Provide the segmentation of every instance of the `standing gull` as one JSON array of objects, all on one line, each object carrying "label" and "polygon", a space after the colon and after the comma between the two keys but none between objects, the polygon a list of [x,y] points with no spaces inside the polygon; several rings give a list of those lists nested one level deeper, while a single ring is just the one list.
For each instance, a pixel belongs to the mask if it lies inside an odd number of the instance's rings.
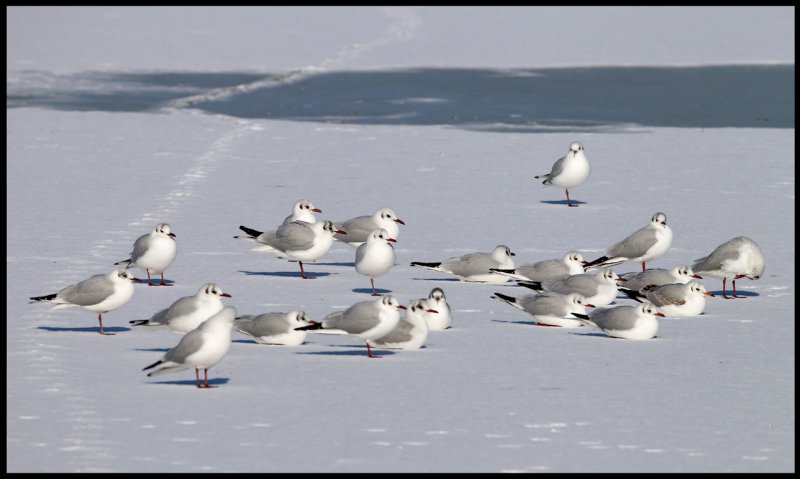
[{"label": "standing gull", "polygon": [[235,318],[234,329],[243,334],[250,336],[259,344],[265,344],[295,346],[302,344],[306,340],[307,332],[298,330],[295,328],[317,324],[308,318],[305,312],[295,310],[287,313],[281,312],[273,312],[256,315],[245,315]]},{"label": "standing gull", "polygon": [[333,329],[342,331],[366,342],[369,358],[378,357],[372,355],[369,341],[382,337],[394,329],[400,319],[399,309],[406,309],[406,307],[400,304],[394,296],[388,295],[373,301],[357,302],[344,311],[337,311],[326,316],[322,322],[295,329],[302,331],[321,329]]},{"label": "standing gull", "polygon": [[[196,368],[196,384],[198,388],[208,388],[215,387],[208,384],[208,370],[224,358],[231,348],[231,331],[236,315],[236,308],[227,306],[193,330],[184,335],[176,346],[170,350],[158,361],[144,368],[143,371],[156,368],[153,372],[148,373],[148,377]],[[199,369],[204,369],[204,385],[200,384]]]},{"label": "standing gull", "polygon": [[134,320],[129,322],[134,326],[168,326],[171,330],[181,333],[186,333],[196,328],[203,322],[218,312],[224,307],[221,298],[231,298],[230,294],[224,292],[214,283],[203,284],[195,295],[180,298],[167,308],[160,311],[147,320]]},{"label": "standing gull", "polygon": [[314,279],[314,277],[306,276],[303,267],[303,262],[314,262],[326,254],[331,248],[335,234],[344,234],[344,232],[336,229],[331,221],[318,222],[313,224],[301,221],[294,221],[279,227],[276,231],[262,232],[243,226],[239,228],[250,236],[234,236],[234,238],[245,238],[262,244],[251,251],[269,252],[284,256],[290,261],[298,261],[302,279]]},{"label": "standing gull", "polygon": [[587,179],[590,173],[590,166],[582,145],[578,142],[571,143],[567,154],[559,159],[554,163],[550,172],[546,174],[535,176],[534,179],[544,179],[542,183],[545,185],[551,185],[558,186],[565,189],[568,207],[576,207],[579,205],[571,203],[568,189],[577,187],[584,183]]},{"label": "standing gull", "polygon": [[623,240],[606,248],[605,255],[586,264],[585,268],[593,267],[613,266],[627,261],[636,262],[641,262],[642,271],[646,271],[646,262],[660,257],[665,254],[671,245],[673,234],[666,221],[666,214],[658,212],[653,215],[649,224],[631,234]]},{"label": "standing gull", "polygon": [[380,228],[386,230],[391,238],[397,239],[399,235],[399,225],[405,225],[405,222],[398,218],[396,213],[390,208],[381,208],[370,216],[360,216],[340,222],[335,222],[336,228],[345,232],[336,235],[335,239],[348,244],[352,246],[357,247],[364,243],[373,230]]},{"label": "standing gull", "polygon": [[357,247],[355,258],[355,268],[358,273],[369,277],[372,288],[372,296],[381,296],[375,289],[374,278],[382,275],[389,271],[395,262],[396,256],[393,248],[391,244],[396,239],[390,237],[387,231],[383,229],[375,229],[371,233],[366,242]]},{"label": "standing gull", "polygon": [[553,292],[544,292],[539,294],[528,294],[516,298],[496,292],[492,297],[507,303],[531,315],[539,326],[552,326],[570,328],[579,327],[583,324],[571,313],[586,314],[586,307],[596,307],[587,301],[582,295],[575,293],[564,295]]},{"label": "standing gull", "polygon": [[411,266],[416,266],[435,271],[457,275],[462,281],[475,282],[482,282],[496,284],[501,284],[507,282],[509,278],[504,276],[492,273],[491,269],[514,269],[514,263],[511,257],[515,255],[506,245],[499,245],[490,253],[478,252],[456,257],[440,262],[411,262]]},{"label": "standing gull", "polygon": [[[692,267],[694,271],[716,277],[721,277],[723,281],[723,297],[727,299],[745,297],[736,295],[735,280],[746,277],[752,280],[757,280],[764,274],[765,264],[763,253],[757,243],[751,239],[743,236],[739,236],[719,245],[712,253],[705,257],[696,260]],[[733,291],[733,296],[729,297],[726,293],[726,280],[732,277]]]},{"label": "standing gull", "polygon": [[138,280],[125,269],[115,269],[111,273],[96,275],[78,283],[67,287],[56,293],[38,297],[31,297],[31,303],[42,302],[52,303],[56,305],[53,309],[79,306],[90,311],[98,312],[99,334],[110,335],[116,334],[103,332],[102,314],[113,310],[127,303],[131,298],[134,292],[133,282]]},{"label": "standing gull", "polygon": [[646,302],[635,306],[619,306],[612,308],[597,309],[588,315],[573,314],[586,324],[598,328],[610,337],[635,340],[646,340],[655,337],[659,327],[657,317],[665,317],[652,303]]},{"label": "standing gull", "polygon": [[126,264],[126,268],[137,267],[146,271],[148,279],[148,286],[152,286],[150,274],[161,274],[161,281],[160,286],[172,286],[165,282],[163,273],[175,260],[177,249],[176,243],[174,239],[176,235],[172,232],[169,224],[161,223],[155,227],[151,233],[140,236],[135,242],[130,258],[113,264],[117,265]]}]

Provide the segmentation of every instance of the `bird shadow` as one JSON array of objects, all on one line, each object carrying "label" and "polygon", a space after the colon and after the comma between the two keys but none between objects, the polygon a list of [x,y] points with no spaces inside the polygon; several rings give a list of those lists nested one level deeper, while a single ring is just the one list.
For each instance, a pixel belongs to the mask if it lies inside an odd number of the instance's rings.
[{"label": "bird shadow", "polygon": [[[370,288],[355,288],[351,290],[356,293],[361,293],[372,294],[373,290]],[[387,294],[392,292],[391,290],[376,288],[375,291],[379,294]]]},{"label": "bird shadow", "polygon": [[[247,275],[274,276],[279,277],[292,277],[301,278],[301,275],[299,271],[295,272],[284,271],[266,272],[261,272],[247,271],[239,270],[238,272],[244,273]],[[332,274],[328,272],[306,272],[307,276],[315,277],[319,277],[328,276]]]},{"label": "bird shadow", "polygon": [[[196,387],[196,378],[191,380],[184,380],[162,381],[154,381],[150,384],[179,385]],[[217,386],[229,383],[229,378],[213,378],[208,380],[208,384],[213,386]],[[201,383],[203,380],[201,377]]]},{"label": "bird shadow", "polygon": [[170,351],[171,348],[134,348],[134,351],[155,352],[166,352]]},{"label": "bird shadow", "polygon": [[570,332],[570,334],[572,334],[582,336],[603,337],[603,338],[618,339],[607,335],[603,333],[595,332],[587,332],[583,333],[579,332]]},{"label": "bird shadow", "polygon": [[[749,291],[737,291],[737,296],[756,297],[761,295],[755,292]],[[722,289],[717,291],[711,291],[716,296],[724,299]],[[732,290],[728,289],[727,294],[732,297]]]},{"label": "bird shadow", "polygon": [[461,281],[457,278],[413,278],[414,280],[429,281],[441,281],[452,282],[456,282]]},{"label": "bird shadow", "polygon": [[[347,350],[343,351],[321,351],[301,352],[297,352],[294,354],[311,355],[320,355],[343,356],[366,356],[366,352],[363,350],[367,347],[365,346],[358,349]],[[373,354],[376,356],[385,356],[397,354],[395,352],[382,350],[378,350],[377,348],[373,348]],[[350,347],[356,347],[354,346],[347,346]]]},{"label": "bird shadow", "polygon": [[[155,286],[161,286],[161,279],[159,278],[151,278],[149,281],[146,279],[137,278],[136,284],[147,284]],[[173,280],[166,279],[165,278],[164,283],[168,285],[174,285],[175,281]]]},{"label": "bird shadow", "polygon": [[533,325],[536,323],[532,321],[515,321],[501,320],[493,319],[492,322],[496,322],[514,324],[529,325]]},{"label": "bird shadow", "polygon": [[251,344],[260,344],[255,341],[256,340],[248,339],[236,339],[231,341],[234,343]]},{"label": "bird shadow", "polygon": [[314,265],[327,266],[335,266],[350,267],[354,267],[356,263],[352,262],[318,262],[313,264],[316,264]]},{"label": "bird shadow", "polygon": [[[75,327],[59,327],[39,326],[37,329],[54,332],[88,332],[99,333],[100,329],[99,327],[85,327],[81,328]],[[131,330],[131,328],[121,327],[103,327],[104,332],[108,332],[115,333],[129,331]]]},{"label": "bird shadow", "polygon": [[[562,200],[542,200],[541,203],[557,205],[567,205],[568,201],[566,199]],[[586,202],[584,201],[577,200],[571,199],[569,203],[576,204],[586,204]]]}]

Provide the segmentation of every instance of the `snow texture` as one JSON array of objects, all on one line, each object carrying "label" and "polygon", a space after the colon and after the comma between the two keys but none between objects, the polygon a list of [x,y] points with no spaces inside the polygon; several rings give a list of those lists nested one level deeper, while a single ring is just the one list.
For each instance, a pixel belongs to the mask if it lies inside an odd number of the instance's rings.
[{"label": "snow texture", "polygon": [[[380,7],[177,8],[173,7],[7,7],[7,472],[793,472],[795,467],[794,268],[795,251],[794,8]],[[415,351],[374,350],[382,359],[367,359],[365,344],[346,336],[312,333],[297,347],[265,346],[235,331],[231,353],[208,372],[215,389],[197,390],[192,370],[151,379],[142,371],[181,339],[167,329],[130,327],[129,320],[145,319],[208,282],[218,283],[240,315],[301,309],[313,320],[372,297],[368,280],[353,269],[355,249],[337,242],[323,259],[304,268],[315,280],[301,280],[297,264],[249,250],[253,244],[234,239],[240,224],[262,230],[275,229],[301,197],[323,210],[318,219],[342,220],[391,206],[404,221],[396,247],[397,263],[377,284],[405,304],[442,287],[455,316],[452,330],[430,332],[425,348]],[[649,221],[655,211],[664,212],[675,235],[671,249],[649,267],[685,265],[736,235],[752,237],[763,249],[767,268],[760,281],[737,280],[742,299],[709,298],[703,316],[661,318],[657,337],[647,341],[616,340],[589,329],[536,328],[527,314],[490,297],[495,291],[516,297],[531,291],[512,285],[465,284],[445,275],[409,266],[410,261],[431,262],[507,244],[518,266],[578,250],[588,260]],[[173,287],[138,286],[130,303],[103,316],[108,336],[100,336],[95,314],[79,308],[55,311],[27,300],[112,269],[138,238],[163,221],[177,234],[178,256],[165,275]],[[567,208],[563,190],[534,182],[575,141],[582,142],[593,170],[587,182],[569,193],[579,208]],[[709,277],[700,281],[719,297],[722,281]],[[637,271],[639,264],[623,264],[616,272]],[[620,294],[615,304],[633,304]]]}]

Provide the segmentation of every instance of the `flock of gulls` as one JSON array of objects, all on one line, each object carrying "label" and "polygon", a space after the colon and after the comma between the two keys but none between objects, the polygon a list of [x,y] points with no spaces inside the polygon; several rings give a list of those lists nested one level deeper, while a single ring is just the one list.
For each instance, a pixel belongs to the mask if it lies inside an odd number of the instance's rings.
[{"label": "flock of gulls", "polygon": [[[381,295],[375,288],[375,279],[389,272],[396,262],[394,246],[403,222],[391,208],[381,208],[372,215],[356,217],[342,222],[317,221],[315,214],[322,211],[303,198],[275,230],[263,231],[240,225],[243,234],[233,237],[257,244],[251,251],[268,252],[298,263],[302,279],[315,279],[304,271],[303,263],[319,261],[337,240],[355,248],[355,271],[369,279],[374,300],[357,302],[344,310],[332,312],[319,322],[309,319],[303,310],[237,316],[235,307],[223,305],[222,299],[232,297],[212,282],[202,285],[195,295],[183,297],[147,319],[129,321],[134,326],[160,327],[182,334],[180,341],[157,361],[144,368],[152,376],[195,368],[197,388],[209,388],[207,371],[225,357],[231,348],[233,329],[262,344],[297,345],[304,343],[308,330],[349,335],[366,343],[368,357],[373,357],[372,348],[395,349],[420,349],[431,331],[450,329],[453,319],[444,291],[436,286],[426,298],[414,299],[405,307],[393,295]],[[706,275],[722,278],[722,296],[727,299],[739,298],[735,281],[742,278],[759,279],[765,270],[762,249],[751,239],[741,236],[722,243],[706,256],[670,269],[647,268],[645,263],[658,259],[670,249],[673,235],[664,213],[656,212],[645,226],[606,248],[603,255],[589,262],[577,251],[568,251],[565,256],[515,267],[511,248],[500,244],[490,252],[477,252],[439,261],[411,262],[411,266],[455,276],[465,282],[501,284],[511,281],[536,292],[515,297],[497,292],[490,296],[532,315],[536,325],[569,328],[591,326],[614,338],[646,340],[657,336],[658,317],[702,315],[708,296],[715,296],[696,280]],[[30,298],[32,303],[51,303],[57,308],[80,307],[98,313],[99,334],[112,335],[104,330],[102,315],[128,303],[134,292],[134,283],[146,282],[131,275],[130,267],[146,272],[148,286],[169,286],[163,275],[177,257],[176,237],[169,224],[162,223],[135,241],[130,257],[114,264],[120,267],[107,274],[99,274],[52,294]],[[568,207],[578,207],[569,198],[569,189],[582,185],[589,178],[590,166],[582,145],[573,141],[567,154],[554,163],[549,173],[533,177],[565,190]],[[620,275],[610,268],[627,262],[641,263],[641,270]],[[636,303],[610,307],[620,293]],[[727,295],[727,280],[732,282],[732,296]],[[151,275],[160,275],[162,280],[153,282]]]}]

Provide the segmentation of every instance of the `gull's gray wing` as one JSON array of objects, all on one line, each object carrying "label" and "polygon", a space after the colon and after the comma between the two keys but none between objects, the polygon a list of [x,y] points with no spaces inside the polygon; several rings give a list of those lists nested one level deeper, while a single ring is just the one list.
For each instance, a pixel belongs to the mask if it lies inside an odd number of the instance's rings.
[{"label": "gull's gray wing", "polygon": [[131,254],[131,264],[135,263],[140,258],[145,254],[151,243],[152,238],[150,234],[146,234],[141,236],[136,240],[134,244],[133,251]]},{"label": "gull's gray wing", "polygon": [[648,300],[658,307],[666,305],[682,305],[686,302],[685,297],[686,289],[685,285],[679,284],[668,284],[659,286],[648,291],[645,294]]},{"label": "gull's gray wing", "polygon": [[696,273],[703,272],[717,271],[721,269],[723,262],[735,260],[740,256],[739,247],[742,243],[731,240],[720,245],[709,255],[705,257],[697,259],[692,266],[692,270]]},{"label": "gull's gray wing", "polygon": [[413,338],[412,333],[414,326],[408,321],[404,319],[401,319],[393,330],[386,335],[373,341],[375,343],[381,344],[394,343],[401,343],[410,341]]},{"label": "gull's gray wing", "polygon": [[590,315],[590,320],[603,330],[611,330],[622,331],[632,329],[638,316],[638,306],[619,306],[611,309],[602,309],[593,311]]},{"label": "gull's gray wing", "polygon": [[553,293],[544,292],[540,294],[533,294],[525,295],[517,299],[525,311],[532,315],[537,315],[563,317],[567,314],[567,308],[563,296]]},{"label": "gull's gray wing", "polygon": [[606,251],[606,255],[610,258],[618,257],[635,258],[642,256],[657,242],[656,232],[653,228],[645,227],[633,233],[623,240],[609,247]]},{"label": "gull's gray wing", "polygon": [[243,316],[235,320],[234,325],[234,329],[244,333],[249,334],[255,337],[270,336],[292,332],[292,330],[286,317],[286,313],[275,312],[252,316]]},{"label": "gull's gray wing", "polygon": [[597,294],[600,285],[594,275],[584,274],[576,274],[578,275],[565,276],[550,278],[542,282],[542,287],[547,290],[563,294],[576,293],[580,294],[587,298],[591,297]]},{"label": "gull's gray wing", "polygon": [[335,228],[346,232],[346,235],[335,234],[336,238],[350,242],[364,242],[372,231],[379,227],[373,220],[371,216],[360,216],[340,223],[334,223]]},{"label": "gull's gray wing", "polygon": [[556,177],[563,173],[565,166],[567,155],[565,155],[557,160],[553,165],[551,171],[548,175],[547,179],[545,180],[545,184],[549,183]]},{"label": "gull's gray wing", "polygon": [[569,269],[562,260],[549,259],[536,262],[531,265],[524,265],[516,268],[516,272],[528,278],[532,281],[542,281],[547,278],[556,276],[560,276],[569,274]]},{"label": "gull's gray wing", "polygon": [[491,257],[491,255],[484,253],[472,253],[463,256],[449,259],[441,263],[440,268],[447,270],[454,274],[461,276],[470,276],[478,274],[490,274],[489,268],[497,268],[501,265]]},{"label": "gull's gray wing", "polygon": [[163,362],[173,362],[179,364],[184,364],[187,357],[195,353],[201,349],[203,345],[203,331],[196,329],[189,332],[181,338],[180,342],[172,349],[165,354]]},{"label": "gull's gray wing", "polygon": [[375,303],[370,301],[356,303],[343,312],[335,312],[327,316],[323,322],[324,328],[329,329],[339,329],[351,334],[359,334],[373,328],[379,323],[378,313]]},{"label": "gull's gray wing", "polygon": [[675,279],[669,271],[664,269],[649,269],[643,272],[630,272],[619,276],[626,280],[625,287],[631,290],[638,291],[642,288],[650,284],[661,285],[673,283]]},{"label": "gull's gray wing", "polygon": [[[263,238],[263,242],[281,251],[305,250],[312,247],[315,235],[307,223],[299,221],[295,221],[290,223],[280,226],[273,235]],[[262,236],[268,235],[266,233]]]},{"label": "gull's gray wing", "polygon": [[89,306],[99,304],[113,294],[114,290],[113,284],[107,275],[102,274],[100,275],[95,275],[83,281],[65,288],[57,294],[56,301],[63,300],[81,306]]}]

